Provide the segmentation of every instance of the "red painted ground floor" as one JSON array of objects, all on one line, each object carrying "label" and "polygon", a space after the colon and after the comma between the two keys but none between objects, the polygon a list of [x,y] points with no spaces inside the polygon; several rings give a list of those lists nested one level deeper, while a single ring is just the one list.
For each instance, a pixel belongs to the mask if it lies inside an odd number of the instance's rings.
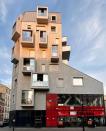
[{"label": "red painted ground floor", "polygon": [[82,126],[83,123],[87,127],[91,119],[94,123],[95,121],[96,126],[100,126],[104,125],[105,121],[104,117],[105,113],[104,103],[103,100],[103,96],[101,95],[86,95],[62,94],[47,94],[46,99],[46,110],[23,110],[11,111],[10,114],[10,125],[12,125],[12,120],[14,119],[16,120],[15,123],[16,126],[21,126],[40,127],[65,127]]}]

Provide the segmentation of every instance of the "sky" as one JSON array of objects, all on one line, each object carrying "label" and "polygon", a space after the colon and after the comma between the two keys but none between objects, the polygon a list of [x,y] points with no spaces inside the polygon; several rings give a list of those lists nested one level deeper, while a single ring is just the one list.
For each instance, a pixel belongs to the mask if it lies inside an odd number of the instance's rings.
[{"label": "sky", "polygon": [[103,82],[104,86],[105,93],[106,95],[106,38],[105,40],[106,34],[106,0],[0,0],[0,82],[6,84],[11,85],[12,72],[11,53],[11,49],[13,45],[11,38],[12,31],[12,27],[17,17],[23,12],[28,11],[32,11],[36,10],[36,5],[41,5],[48,6],[49,10],[49,11],[60,12],[61,12],[62,18],[62,29],[63,37],[64,35],[68,37],[68,44],[71,45],[72,51],[71,49],[70,62],[70,66],[71,66],[89,75],[98,80]]}]

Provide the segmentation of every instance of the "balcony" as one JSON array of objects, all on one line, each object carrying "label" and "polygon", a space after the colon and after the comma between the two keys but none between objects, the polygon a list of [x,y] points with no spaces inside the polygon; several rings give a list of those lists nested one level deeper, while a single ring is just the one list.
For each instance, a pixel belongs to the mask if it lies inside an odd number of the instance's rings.
[{"label": "balcony", "polygon": [[34,47],[34,41],[33,34],[32,30],[23,30],[22,33],[22,41],[21,42],[23,47],[30,47],[30,48]]},{"label": "balcony", "polygon": [[34,74],[36,73],[32,74],[32,87],[33,89],[42,90],[49,90],[49,88],[48,75],[46,74]]},{"label": "balcony", "polygon": [[20,28],[18,22],[14,24],[12,34],[12,39],[15,43],[17,41],[20,36],[20,31],[19,30]]},{"label": "balcony", "polygon": [[40,24],[47,24],[48,22],[48,7],[37,7],[37,22]]},{"label": "balcony", "polygon": [[30,58],[24,58],[23,63],[23,71],[22,71],[24,75],[31,75],[31,73],[35,71],[35,60]]},{"label": "balcony", "polygon": [[16,54],[14,50],[14,46],[12,49],[12,54],[11,61],[13,64],[17,64],[19,61]]},{"label": "balcony", "polygon": [[67,45],[67,37],[62,37],[62,44],[63,46]]},{"label": "balcony", "polygon": [[65,45],[67,46],[62,46],[62,58],[63,60],[67,60],[68,59],[69,60],[71,48],[69,45]]}]

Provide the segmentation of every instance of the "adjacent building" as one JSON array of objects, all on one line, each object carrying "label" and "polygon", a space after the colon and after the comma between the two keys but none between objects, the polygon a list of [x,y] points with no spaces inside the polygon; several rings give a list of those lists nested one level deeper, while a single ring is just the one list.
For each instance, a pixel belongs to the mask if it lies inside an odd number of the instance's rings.
[{"label": "adjacent building", "polygon": [[104,99],[105,109],[105,127],[106,125],[106,95],[104,95]]},{"label": "adjacent building", "polygon": [[2,126],[7,123],[9,122],[9,118],[10,104],[10,90],[6,85],[0,84],[0,126]]},{"label": "adjacent building", "polygon": [[15,119],[15,126],[48,127],[67,126],[71,127],[72,126],[81,126],[82,122],[82,116],[86,125],[89,118],[95,119],[98,125],[103,125],[104,115],[104,98],[103,83],[79,71],[72,67],[68,65],[71,49],[70,45],[67,44],[67,37],[62,37],[62,31],[61,14],[57,12],[48,12],[48,7],[38,6],[36,11],[31,11],[25,12],[18,17],[13,27],[12,39],[14,43],[12,50],[12,56],[11,61],[13,64],[12,85],[11,98],[10,124],[12,124],[13,119]]}]

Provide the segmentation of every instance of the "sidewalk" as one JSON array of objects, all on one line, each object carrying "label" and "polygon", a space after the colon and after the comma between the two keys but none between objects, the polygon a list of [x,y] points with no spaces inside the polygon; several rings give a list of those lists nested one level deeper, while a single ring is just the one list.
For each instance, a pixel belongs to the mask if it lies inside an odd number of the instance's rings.
[{"label": "sidewalk", "polygon": [[[78,127],[79,128],[15,128],[14,131],[83,131],[83,129]],[[86,127],[85,130],[86,131],[106,131],[106,127],[102,127],[90,128]],[[0,131],[13,131],[13,128],[5,127],[4,128],[0,128]]]}]

